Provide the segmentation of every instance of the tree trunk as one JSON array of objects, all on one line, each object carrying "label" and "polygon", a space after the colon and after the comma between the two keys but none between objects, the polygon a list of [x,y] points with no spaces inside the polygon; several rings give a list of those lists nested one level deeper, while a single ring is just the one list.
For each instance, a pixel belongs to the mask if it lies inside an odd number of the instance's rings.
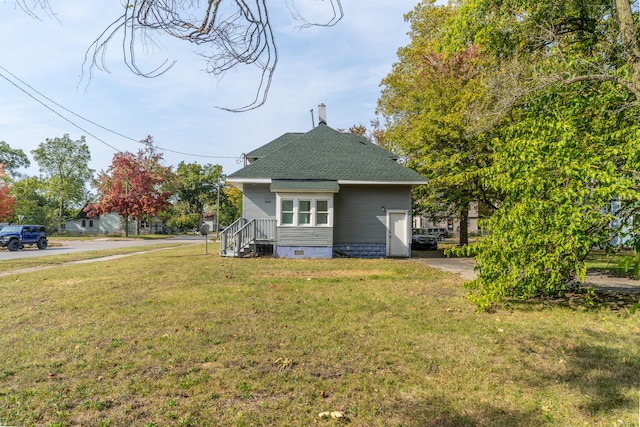
[{"label": "tree trunk", "polygon": [[459,243],[461,246],[469,243],[468,237],[469,209],[468,203],[460,212],[460,217]]},{"label": "tree trunk", "polygon": [[129,237],[129,217],[128,213],[125,213],[124,217],[124,221],[125,237]]},{"label": "tree trunk", "polygon": [[64,202],[62,197],[60,197],[59,202],[58,221],[58,231],[59,233],[62,232],[62,222],[64,207]]}]

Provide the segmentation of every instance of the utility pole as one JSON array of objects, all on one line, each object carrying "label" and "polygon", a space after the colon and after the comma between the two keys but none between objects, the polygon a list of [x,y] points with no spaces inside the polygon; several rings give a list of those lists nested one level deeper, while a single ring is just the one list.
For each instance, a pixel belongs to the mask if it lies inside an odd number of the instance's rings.
[{"label": "utility pole", "polygon": [[219,230],[220,226],[219,225],[220,205],[220,174],[219,172],[217,179],[217,194],[216,215],[216,239],[219,240]]}]

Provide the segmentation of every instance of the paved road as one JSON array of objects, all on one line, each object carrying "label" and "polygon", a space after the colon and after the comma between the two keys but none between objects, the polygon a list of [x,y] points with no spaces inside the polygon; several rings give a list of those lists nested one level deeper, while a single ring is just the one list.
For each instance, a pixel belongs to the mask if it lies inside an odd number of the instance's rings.
[{"label": "paved road", "polygon": [[[445,257],[441,251],[413,251],[412,258],[432,267],[456,274],[460,275],[464,281],[469,281],[475,279],[474,263],[472,258]],[[640,281],[623,277],[617,277],[597,272],[589,272],[583,285],[592,287],[602,291],[640,294]]]},{"label": "paved road", "polygon": [[27,247],[21,251],[11,252],[4,248],[0,249],[0,260],[6,260],[22,258],[33,258],[37,257],[59,255],[77,252],[111,249],[126,247],[142,247],[169,243],[184,244],[204,242],[204,237],[196,235],[192,236],[174,236],[163,239],[148,239],[102,238],[91,240],[74,240],[64,241],[60,240],[50,241],[50,246],[45,250],[39,250],[35,247]]}]

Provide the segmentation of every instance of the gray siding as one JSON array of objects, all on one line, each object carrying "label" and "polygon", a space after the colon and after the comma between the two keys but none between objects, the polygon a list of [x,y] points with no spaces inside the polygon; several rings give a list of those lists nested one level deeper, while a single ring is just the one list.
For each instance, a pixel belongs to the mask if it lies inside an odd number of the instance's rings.
[{"label": "gray siding", "polygon": [[243,217],[249,219],[273,219],[276,215],[276,195],[270,191],[269,184],[248,184],[243,186]]},{"label": "gray siding", "polygon": [[[81,227],[81,219],[68,220],[65,224],[65,231],[72,233],[98,233],[103,234],[116,233],[120,232],[124,234],[124,224],[122,218],[115,212],[110,212],[112,213],[103,214],[98,217],[93,219],[93,227],[89,227],[90,222],[90,218],[86,218],[85,223],[85,227]],[[130,233],[135,230],[135,221],[130,219],[129,226]]]},{"label": "gray siding", "polygon": [[386,244],[386,212],[381,208],[405,210],[411,211],[411,190],[409,186],[351,186],[341,185],[339,193],[335,195],[334,204],[334,244],[374,243]]},{"label": "gray siding", "polygon": [[282,246],[296,246],[300,245],[307,246],[332,246],[333,242],[333,229],[329,227],[278,227],[278,232],[277,245]]}]

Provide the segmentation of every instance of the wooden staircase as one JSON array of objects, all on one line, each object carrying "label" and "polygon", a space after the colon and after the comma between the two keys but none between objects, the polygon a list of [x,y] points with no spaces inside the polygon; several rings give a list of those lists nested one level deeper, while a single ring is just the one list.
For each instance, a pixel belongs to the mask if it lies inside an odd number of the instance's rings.
[{"label": "wooden staircase", "polygon": [[220,255],[230,257],[243,257],[250,254],[256,255],[260,248],[267,246],[274,247],[276,240],[276,229],[277,221],[274,219],[252,219],[240,218],[221,232],[220,237]]}]

